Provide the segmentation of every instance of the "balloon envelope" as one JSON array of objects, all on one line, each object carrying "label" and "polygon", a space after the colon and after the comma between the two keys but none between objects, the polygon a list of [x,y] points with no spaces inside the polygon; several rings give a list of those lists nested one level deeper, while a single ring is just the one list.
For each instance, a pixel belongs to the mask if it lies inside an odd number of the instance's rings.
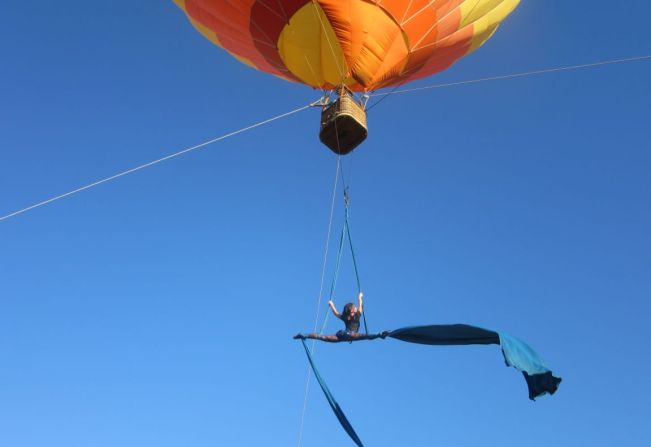
[{"label": "balloon envelope", "polygon": [[355,91],[370,91],[407,82],[434,74],[447,68],[460,58],[472,52],[489,39],[503,20],[517,7],[519,0],[266,0],[173,0],[185,12],[195,28],[242,63],[285,79],[306,84],[316,88],[331,89],[343,84]]}]

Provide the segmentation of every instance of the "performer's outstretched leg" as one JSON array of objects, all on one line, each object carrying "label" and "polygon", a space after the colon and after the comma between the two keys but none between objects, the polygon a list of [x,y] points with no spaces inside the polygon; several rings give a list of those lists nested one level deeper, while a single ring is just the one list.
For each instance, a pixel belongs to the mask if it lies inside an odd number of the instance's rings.
[{"label": "performer's outstretched leg", "polygon": [[373,334],[365,334],[357,333],[349,334],[351,341],[372,340],[376,340],[374,339],[380,338],[384,339],[388,335],[389,331],[382,331],[384,332]]},{"label": "performer's outstretched leg", "polygon": [[345,340],[340,339],[335,335],[322,335],[314,333],[307,334],[303,334],[299,333],[292,338],[297,339],[313,339],[333,343],[337,343]]}]

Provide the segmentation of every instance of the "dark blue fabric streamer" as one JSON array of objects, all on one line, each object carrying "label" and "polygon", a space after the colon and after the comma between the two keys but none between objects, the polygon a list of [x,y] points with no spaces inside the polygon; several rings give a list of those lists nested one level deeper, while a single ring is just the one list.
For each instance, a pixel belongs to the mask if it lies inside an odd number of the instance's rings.
[{"label": "dark blue fabric streamer", "polygon": [[496,332],[487,330],[481,328],[463,324],[454,324],[452,325],[440,325],[418,326],[407,327],[390,331],[388,335],[389,337],[407,342],[434,345],[459,345],[482,344],[500,344],[499,336]]},{"label": "dark blue fabric streamer", "polygon": [[325,382],[319,373],[314,363],[309,350],[304,340],[301,340],[305,349],[309,362],[317,380],[321,387],[328,402],[340,423],[345,430],[358,447],[363,447],[363,445],[352,426],[329,390]]},{"label": "dark blue fabric streamer", "polygon": [[437,325],[406,327],[389,332],[388,336],[406,342],[433,345],[499,344],[507,364],[522,372],[528,385],[529,397],[532,400],[544,394],[554,394],[561,382],[560,378],[553,376],[552,372],[547,368],[542,359],[531,347],[521,340],[503,333],[499,333],[473,326],[460,324],[452,325]]}]

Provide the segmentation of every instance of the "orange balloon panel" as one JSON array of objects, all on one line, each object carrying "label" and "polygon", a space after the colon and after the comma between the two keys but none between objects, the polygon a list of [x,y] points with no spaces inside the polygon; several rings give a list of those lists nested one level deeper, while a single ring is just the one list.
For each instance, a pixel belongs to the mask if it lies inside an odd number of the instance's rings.
[{"label": "orange balloon panel", "polygon": [[304,83],[316,88],[331,89],[343,84],[356,91],[369,91],[402,83],[434,74],[447,68],[457,60],[473,51],[490,38],[500,24],[517,6],[520,0],[173,0],[185,12],[192,23],[203,35],[245,64],[288,80]]}]

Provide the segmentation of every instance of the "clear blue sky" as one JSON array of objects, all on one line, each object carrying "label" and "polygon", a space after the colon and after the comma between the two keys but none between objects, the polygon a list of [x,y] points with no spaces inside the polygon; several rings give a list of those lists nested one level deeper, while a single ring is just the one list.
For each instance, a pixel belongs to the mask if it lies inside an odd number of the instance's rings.
[{"label": "clear blue sky", "polygon": [[[389,341],[318,347],[315,361],[366,445],[643,446],[651,440],[648,337],[651,288],[650,61],[389,97],[369,114],[370,138],[353,156],[351,187],[353,232],[372,331],[415,324],[462,322],[508,332],[529,341],[564,380],[557,395],[528,401],[524,382],[516,371],[505,368],[498,347],[434,348]],[[308,365],[301,347],[290,336],[313,326],[336,158],[317,141],[318,110],[309,111],[0,223],[0,445],[13,447],[296,446]],[[243,67],[198,35],[171,1],[34,1],[3,4],[0,14],[0,215],[313,101],[318,93]],[[525,1],[487,45],[446,72],[417,86],[651,53],[648,1],[576,2]],[[303,446],[351,445],[313,382],[305,419]],[[350,259],[345,258],[336,301],[342,304],[355,294]],[[332,319],[327,331],[340,329]]]}]

